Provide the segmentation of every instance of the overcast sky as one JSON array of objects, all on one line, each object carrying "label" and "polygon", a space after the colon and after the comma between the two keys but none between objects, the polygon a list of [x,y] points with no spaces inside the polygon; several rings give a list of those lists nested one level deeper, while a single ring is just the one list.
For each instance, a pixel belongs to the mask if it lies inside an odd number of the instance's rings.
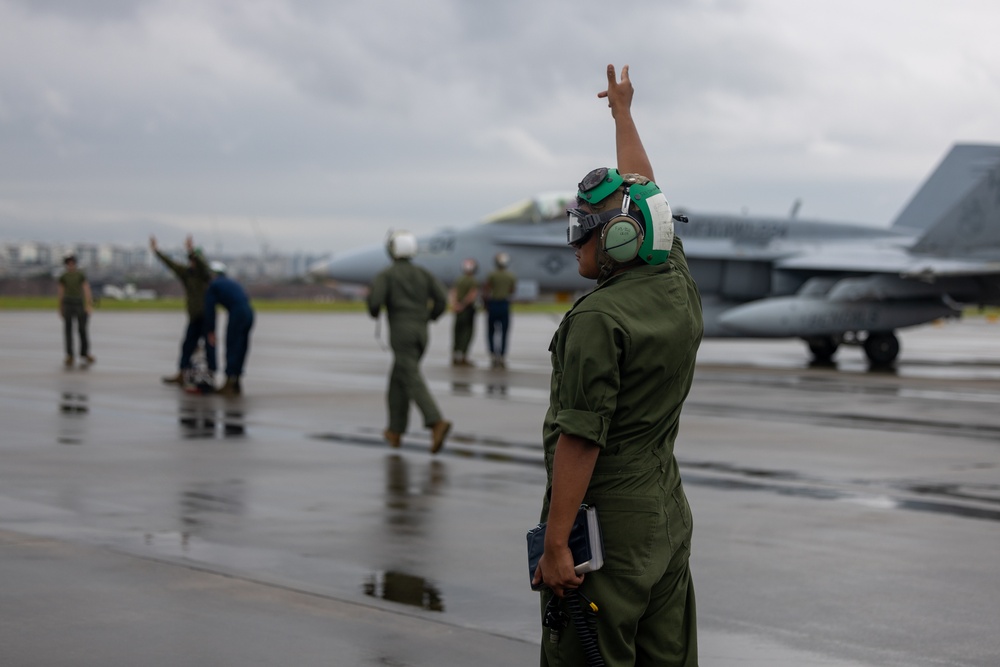
[{"label": "overcast sky", "polygon": [[1000,142],[1000,4],[992,0],[636,0],[618,5],[596,0],[364,0],[0,0],[0,240],[105,241],[141,244],[154,232],[163,246],[179,246],[187,232],[209,249],[333,252],[381,241],[390,226],[421,232],[466,225],[537,191],[570,190],[591,167],[614,164],[613,126],[606,104],[595,97],[606,86],[605,65],[628,63],[636,93],[633,110],[660,184],[673,204],[695,211],[786,215],[797,197],[803,200],[800,217],[887,224],[954,141]]}]

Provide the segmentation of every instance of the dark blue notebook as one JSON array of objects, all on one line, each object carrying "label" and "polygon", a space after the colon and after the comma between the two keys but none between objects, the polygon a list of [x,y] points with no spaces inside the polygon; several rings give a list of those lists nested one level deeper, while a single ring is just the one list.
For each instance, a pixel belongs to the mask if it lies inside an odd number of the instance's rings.
[{"label": "dark blue notebook", "polygon": [[[569,537],[569,547],[573,555],[576,574],[582,574],[598,570],[603,565],[604,555],[603,540],[595,506],[581,505]],[[543,551],[546,523],[541,523],[527,532],[527,543],[529,570],[529,584],[533,577]],[[540,590],[545,584],[537,587],[532,586],[532,590]]]}]

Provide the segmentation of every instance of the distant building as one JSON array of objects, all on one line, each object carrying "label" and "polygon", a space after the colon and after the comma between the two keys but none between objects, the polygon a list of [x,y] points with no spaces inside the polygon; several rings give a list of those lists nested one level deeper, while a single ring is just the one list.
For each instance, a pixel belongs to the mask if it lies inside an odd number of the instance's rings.
[{"label": "distant building", "polygon": [[[43,272],[54,273],[61,269],[63,258],[70,253],[76,255],[79,265],[92,279],[119,282],[148,278],[166,278],[171,274],[146,246],[129,246],[106,243],[75,243],[70,245],[30,241],[0,241],[0,275],[7,277],[23,277]],[[209,253],[211,259],[218,259],[226,263],[232,277],[249,282],[265,282],[287,280],[305,277],[310,266],[323,256],[299,253],[289,254],[270,253],[266,255],[256,254],[228,255],[220,253]],[[181,262],[187,253],[179,247],[163,250]]]}]

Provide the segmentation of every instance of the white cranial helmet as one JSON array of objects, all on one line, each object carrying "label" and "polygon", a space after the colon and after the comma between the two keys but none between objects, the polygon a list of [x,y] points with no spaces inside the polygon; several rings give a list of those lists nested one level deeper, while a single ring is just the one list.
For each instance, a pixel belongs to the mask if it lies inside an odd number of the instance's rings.
[{"label": "white cranial helmet", "polygon": [[387,242],[387,249],[390,256],[394,259],[399,259],[412,258],[417,254],[418,246],[416,238],[412,233],[405,231],[398,231],[391,233]]}]

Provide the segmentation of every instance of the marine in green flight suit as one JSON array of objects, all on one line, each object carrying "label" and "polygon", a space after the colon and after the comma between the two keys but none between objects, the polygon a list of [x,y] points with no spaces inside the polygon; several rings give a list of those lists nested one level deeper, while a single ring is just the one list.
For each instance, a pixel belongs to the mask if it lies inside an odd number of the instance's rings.
[{"label": "marine in green flight suit", "polygon": [[491,356],[493,368],[506,368],[507,343],[510,327],[510,305],[517,286],[517,276],[508,268],[512,257],[506,252],[498,252],[494,258],[495,268],[487,277],[483,285],[483,298],[487,312],[487,346]]},{"label": "marine in green flight suit", "polygon": [[205,328],[205,316],[204,307],[206,291],[213,278],[212,272],[204,258],[194,245],[193,238],[189,235],[185,240],[188,262],[184,264],[175,261],[159,249],[155,236],[150,237],[150,249],[176,276],[184,287],[188,322],[182,342],[177,374],[163,378],[164,383],[182,385],[194,380],[191,376],[193,368],[192,357],[197,348],[199,341],[203,342],[207,369],[214,378],[217,367],[217,356],[214,344],[210,343]]},{"label": "marine in green flight suit", "polygon": [[462,261],[462,274],[456,281],[449,292],[449,306],[454,314],[452,364],[456,366],[470,366],[474,365],[468,358],[468,351],[472,341],[474,330],[476,304],[479,294],[478,286],[475,276],[478,266],[476,261],[470,258]]},{"label": "marine in green flight suit", "polygon": [[94,363],[95,359],[90,353],[88,322],[93,309],[93,298],[90,284],[84,272],[78,268],[76,257],[68,254],[64,259],[65,271],[59,276],[57,285],[59,311],[64,323],[64,337],[65,355],[64,364],[68,367],[73,365],[74,361],[72,322],[76,321],[80,343],[80,354],[82,362],[86,365]]},{"label": "marine in green flight suit", "polygon": [[414,402],[423,415],[424,425],[431,430],[431,453],[438,453],[453,424],[444,419],[420,372],[419,364],[428,344],[428,322],[435,320],[445,311],[446,297],[443,285],[429,272],[411,261],[417,250],[416,238],[408,232],[396,232],[389,239],[388,250],[394,262],[376,276],[366,302],[371,316],[377,318],[384,307],[387,312],[390,342],[394,357],[387,394],[388,426],[383,435],[393,448],[401,446],[401,439],[407,428],[410,402]]},{"label": "marine in green flight suit", "polygon": [[[606,666],[646,665],[691,667],[698,665],[695,601],[688,561],[691,548],[692,519],[673,451],[682,407],[692,384],[696,355],[703,333],[700,296],[690,274],[680,240],[673,236],[673,216],[664,195],[651,180],[652,170],[631,116],[632,88],[626,65],[618,82],[609,65],[607,97],[615,119],[619,169],[594,169],[580,184],[577,207],[570,211],[569,241],[575,248],[581,276],[597,279],[597,288],[577,301],[563,319],[550,344],[552,366],[550,404],[542,430],[548,480],[540,519],[548,522],[544,551],[533,580],[544,585],[541,601],[543,612],[552,598],[576,589],[596,604],[597,645]],[[567,544],[572,523],[581,502],[596,506],[603,534],[606,561],[600,570],[577,576]],[[556,633],[543,629],[541,665],[588,665],[579,637],[572,626]]]}]

